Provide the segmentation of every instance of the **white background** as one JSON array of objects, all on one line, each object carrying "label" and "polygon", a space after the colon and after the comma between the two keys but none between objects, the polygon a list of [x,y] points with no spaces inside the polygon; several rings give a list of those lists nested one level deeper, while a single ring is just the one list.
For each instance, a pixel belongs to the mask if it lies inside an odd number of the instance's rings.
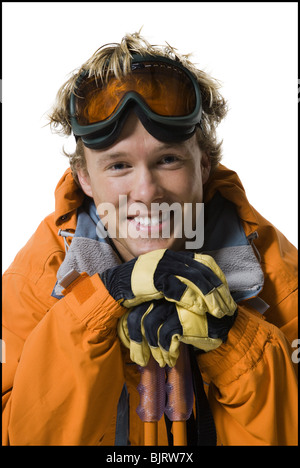
[{"label": "white background", "polygon": [[250,202],[266,218],[278,227],[293,244],[297,246],[297,126],[298,83],[297,70],[297,2],[272,3],[132,2],[37,2],[3,2],[3,9],[3,256],[3,271],[9,266],[16,254],[27,241],[43,218],[54,210],[54,190],[68,163],[61,150],[63,143],[69,149],[74,148],[73,137],[66,139],[52,133],[46,124],[45,115],[53,103],[58,89],[68,78],[70,73],[84,62],[103,44],[120,41],[126,32],[137,32],[143,25],[142,34],[153,44],[171,44],[181,53],[192,53],[194,63],[222,82],[222,93],[229,102],[230,111],[219,131],[220,137],[224,138],[224,164],[239,174]]}]

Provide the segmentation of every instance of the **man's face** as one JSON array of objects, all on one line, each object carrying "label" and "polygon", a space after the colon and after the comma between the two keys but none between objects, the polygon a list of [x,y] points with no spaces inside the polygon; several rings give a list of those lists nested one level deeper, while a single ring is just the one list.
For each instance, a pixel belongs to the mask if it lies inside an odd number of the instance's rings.
[{"label": "man's face", "polygon": [[[78,177],[84,192],[93,198],[99,214],[109,231],[115,231],[113,241],[122,257],[126,261],[152,250],[166,248],[174,250],[184,250],[185,238],[183,228],[178,230],[175,220],[179,219],[171,207],[182,207],[186,204],[202,203],[203,185],[208,179],[210,168],[207,156],[200,151],[195,135],[185,142],[170,144],[160,142],[149,134],[133,112],[128,118],[117,141],[107,149],[95,150],[84,147],[87,169],[87,173],[79,170]],[[115,210],[106,210],[111,205]],[[193,212],[193,223],[196,218]],[[180,224],[185,220],[183,215]],[[180,230],[183,235],[177,235]]]}]

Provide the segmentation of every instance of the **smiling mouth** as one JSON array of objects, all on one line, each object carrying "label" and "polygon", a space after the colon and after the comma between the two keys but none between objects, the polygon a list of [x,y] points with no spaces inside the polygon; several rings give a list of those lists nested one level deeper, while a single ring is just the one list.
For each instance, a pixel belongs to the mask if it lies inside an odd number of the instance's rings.
[{"label": "smiling mouth", "polygon": [[154,215],[150,217],[148,216],[141,216],[143,215],[135,216],[129,216],[128,219],[130,222],[134,222],[137,226],[144,227],[160,226],[162,223],[170,219],[170,212],[166,212],[158,215]]},{"label": "smiling mouth", "polygon": [[143,238],[148,236],[156,238],[156,239],[161,236],[168,238],[170,237],[171,227],[172,221],[172,214],[169,210],[158,214],[151,213],[151,216],[145,215],[132,216],[127,218],[128,223],[129,235],[133,236],[137,235],[134,233],[140,232]]}]

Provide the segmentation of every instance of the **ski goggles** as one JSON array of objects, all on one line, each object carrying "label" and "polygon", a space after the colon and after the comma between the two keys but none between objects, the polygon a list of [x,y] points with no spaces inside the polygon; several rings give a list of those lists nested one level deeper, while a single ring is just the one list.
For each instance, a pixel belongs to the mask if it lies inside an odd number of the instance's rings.
[{"label": "ski goggles", "polygon": [[70,99],[70,118],[72,129],[76,139],[81,138],[85,146],[92,148],[103,148],[112,144],[117,138],[122,128],[130,110],[134,110],[149,133],[159,140],[166,141],[178,141],[190,138],[201,121],[202,105],[200,89],[197,81],[194,75],[180,63],[165,57],[132,55],[131,73],[117,79],[113,72],[105,82],[99,78],[88,76],[88,71],[83,72],[77,80],[75,90]]}]

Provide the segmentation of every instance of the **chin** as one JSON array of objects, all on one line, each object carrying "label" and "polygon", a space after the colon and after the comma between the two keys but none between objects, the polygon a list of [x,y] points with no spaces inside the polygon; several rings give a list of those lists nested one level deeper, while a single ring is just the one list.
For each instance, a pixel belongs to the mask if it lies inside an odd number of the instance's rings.
[{"label": "chin", "polygon": [[162,249],[168,249],[176,251],[183,250],[182,244],[182,239],[178,243],[179,239],[155,239],[147,240],[144,239],[139,241],[137,239],[133,244],[129,243],[126,245],[122,243],[122,245],[118,242],[116,245],[120,253],[124,259],[126,261],[139,256],[155,250]]}]

